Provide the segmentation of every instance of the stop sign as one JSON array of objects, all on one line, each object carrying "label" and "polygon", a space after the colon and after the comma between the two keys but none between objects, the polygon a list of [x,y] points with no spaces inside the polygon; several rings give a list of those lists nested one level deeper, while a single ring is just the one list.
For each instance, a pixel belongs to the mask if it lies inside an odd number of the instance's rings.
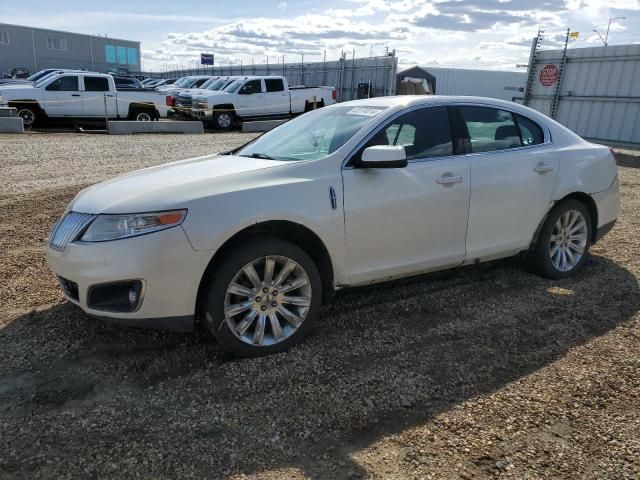
[{"label": "stop sign", "polygon": [[546,64],[542,69],[539,76],[540,83],[545,87],[548,87],[554,84],[558,79],[558,67],[554,64]]}]

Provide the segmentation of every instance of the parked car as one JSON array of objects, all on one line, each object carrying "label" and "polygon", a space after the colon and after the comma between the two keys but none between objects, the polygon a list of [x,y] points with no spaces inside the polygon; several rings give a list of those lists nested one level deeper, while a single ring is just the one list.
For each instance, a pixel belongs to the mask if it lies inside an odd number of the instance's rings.
[{"label": "parked car", "polygon": [[36,83],[27,85],[5,86],[0,89],[0,94],[5,102],[17,108],[18,114],[23,120],[25,126],[33,125],[43,118],[69,118],[78,119],[105,118],[105,114],[112,119],[122,118],[141,121],[153,120],[166,116],[173,100],[170,95],[150,89],[117,90],[113,77],[107,74],[91,73],[86,72],[78,73],[65,72],[49,74]]},{"label": "parked car", "polygon": [[192,97],[210,92],[219,91],[223,90],[227,86],[235,80],[243,77],[233,76],[229,76],[227,77],[213,78],[206,82],[200,88],[182,90],[174,95],[174,106],[176,111],[181,114],[187,116],[191,116],[192,101]]},{"label": "parked car", "polygon": [[336,93],[334,87],[299,87],[294,89],[289,87],[286,78],[279,76],[267,76],[263,77],[251,76],[236,80],[221,91],[209,92],[192,97],[192,112],[193,116],[220,129],[230,129],[236,122],[251,118],[278,117],[285,117],[333,104],[336,100]]},{"label": "parked car", "polygon": [[175,83],[162,85],[157,87],[157,89],[162,91],[167,92],[173,95],[184,89],[197,88],[214,76],[208,75],[198,75],[196,76],[188,76],[178,79]]},{"label": "parked car", "polygon": [[137,79],[133,77],[119,76],[114,76],[114,81],[117,89],[129,89],[134,88],[132,89],[144,88],[141,82]]},{"label": "parked car", "polygon": [[141,80],[142,85],[145,86],[146,86],[152,83],[155,83],[161,80],[160,78],[148,77],[146,78]]},{"label": "parked car", "polygon": [[174,84],[178,79],[176,78],[171,78],[167,79],[164,79],[158,80],[154,82],[150,82],[149,84],[145,85],[150,88],[154,88],[162,86],[166,86]]},{"label": "parked car", "polygon": [[58,276],[67,299],[91,315],[132,325],[191,330],[197,317],[226,348],[240,356],[257,356],[282,351],[301,340],[309,331],[321,305],[335,290],[523,254],[532,270],[545,277],[557,279],[572,276],[584,266],[590,246],[614,226],[619,206],[617,167],[609,148],[588,142],[542,114],[512,102],[474,97],[402,96],[352,101],[310,112],[288,122],[232,152],[176,162],[122,175],[84,190],[75,197],[51,232],[45,252],[50,269]]}]

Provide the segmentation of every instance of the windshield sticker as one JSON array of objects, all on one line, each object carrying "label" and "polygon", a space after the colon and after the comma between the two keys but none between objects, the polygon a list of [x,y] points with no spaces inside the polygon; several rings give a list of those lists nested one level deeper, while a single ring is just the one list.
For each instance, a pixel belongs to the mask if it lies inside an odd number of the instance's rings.
[{"label": "windshield sticker", "polygon": [[365,107],[357,107],[352,109],[347,112],[348,115],[356,115],[372,117],[377,115],[383,111],[382,109],[373,108]]}]

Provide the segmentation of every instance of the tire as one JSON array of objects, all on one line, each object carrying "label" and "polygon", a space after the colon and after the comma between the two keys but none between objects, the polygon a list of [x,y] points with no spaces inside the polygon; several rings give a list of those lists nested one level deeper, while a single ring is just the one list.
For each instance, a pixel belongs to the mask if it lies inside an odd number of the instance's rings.
[{"label": "tire", "polygon": [[213,116],[213,125],[216,129],[225,130],[229,130],[233,126],[233,122],[234,116],[232,112],[215,112]]},{"label": "tire", "polygon": [[34,106],[28,105],[17,105],[17,112],[18,116],[22,118],[24,127],[28,128],[34,126],[39,120],[39,109]]},{"label": "tire", "polygon": [[535,245],[529,255],[528,262],[529,269],[541,276],[552,279],[561,279],[574,275],[582,268],[587,259],[592,237],[592,220],[589,212],[585,205],[577,200],[569,199],[558,204],[550,211],[543,225]]},{"label": "tire", "polygon": [[[239,357],[257,357],[281,352],[300,342],[309,332],[321,306],[322,292],[322,283],[317,267],[308,254],[294,244],[275,237],[264,237],[250,240],[237,246],[211,274],[205,292],[203,310],[207,328],[226,350]],[[272,280],[268,281],[267,268],[267,259],[272,259]],[[247,271],[251,274],[251,267],[256,275],[247,276]]]},{"label": "tire", "polygon": [[136,109],[132,110],[129,116],[131,120],[140,121],[153,121],[155,117],[154,112],[148,109]]}]

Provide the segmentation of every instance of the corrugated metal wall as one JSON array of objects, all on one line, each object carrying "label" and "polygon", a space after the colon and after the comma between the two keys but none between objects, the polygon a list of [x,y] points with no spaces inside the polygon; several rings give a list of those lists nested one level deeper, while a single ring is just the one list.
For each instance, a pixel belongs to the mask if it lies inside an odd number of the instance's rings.
[{"label": "corrugated metal wall", "polygon": [[498,71],[431,67],[422,67],[436,77],[436,95],[465,95],[480,96],[508,100],[522,97],[522,89],[524,88],[527,76],[525,72]]},{"label": "corrugated metal wall", "polygon": [[344,57],[336,61],[297,63],[231,65],[167,71],[159,73],[145,73],[166,78],[179,76],[203,74],[220,75],[281,75],[287,78],[290,85],[303,84],[309,86],[332,86],[336,88],[338,101],[346,101],[358,98],[358,84],[370,85],[370,97],[394,95],[396,86],[395,81],[397,69],[397,58],[394,52],[387,56],[359,58],[348,58]]},{"label": "corrugated metal wall", "polygon": [[527,105],[550,116],[555,98],[556,88],[559,84],[555,119],[583,137],[592,140],[616,144],[640,144],[640,44],[614,46],[573,49],[568,49],[566,61],[562,74],[558,81],[547,87],[543,86],[540,80],[540,73],[546,65],[556,65],[559,70],[562,62],[562,51],[552,51],[542,50],[537,53],[533,67],[534,73],[528,96]]}]

